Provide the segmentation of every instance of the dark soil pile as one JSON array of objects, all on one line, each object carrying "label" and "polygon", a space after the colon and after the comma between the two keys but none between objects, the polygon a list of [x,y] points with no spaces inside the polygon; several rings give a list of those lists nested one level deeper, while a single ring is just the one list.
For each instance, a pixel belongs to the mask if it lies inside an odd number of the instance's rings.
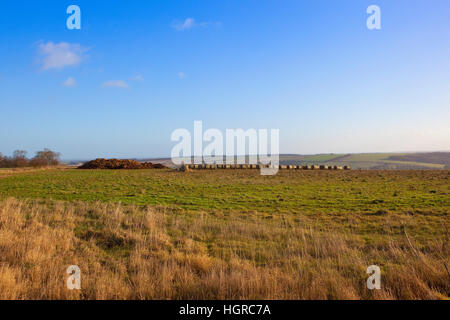
[{"label": "dark soil pile", "polygon": [[154,164],[150,162],[145,162],[143,163],[133,160],[109,159],[98,158],[98,159],[87,162],[77,168],[80,169],[157,169],[168,168],[161,164]]}]

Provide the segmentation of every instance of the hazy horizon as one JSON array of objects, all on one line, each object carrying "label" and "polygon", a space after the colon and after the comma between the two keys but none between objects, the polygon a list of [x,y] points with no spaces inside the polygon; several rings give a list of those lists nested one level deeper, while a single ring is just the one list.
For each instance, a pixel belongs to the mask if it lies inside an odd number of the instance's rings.
[{"label": "hazy horizon", "polygon": [[[311,154],[289,153],[280,153],[279,156],[302,156],[325,155],[345,155],[368,154],[404,154],[427,153],[449,153],[450,150],[421,151],[403,151],[381,152],[374,152],[352,153],[339,152],[337,153],[323,153]],[[62,157],[62,161],[84,161],[93,160],[99,158],[108,158],[129,159],[145,160],[160,159],[171,159],[170,156],[134,157],[117,157],[113,156],[107,157],[98,156],[91,158],[66,158]],[[250,156],[247,154],[245,155],[237,155],[234,157],[239,157]]]}]

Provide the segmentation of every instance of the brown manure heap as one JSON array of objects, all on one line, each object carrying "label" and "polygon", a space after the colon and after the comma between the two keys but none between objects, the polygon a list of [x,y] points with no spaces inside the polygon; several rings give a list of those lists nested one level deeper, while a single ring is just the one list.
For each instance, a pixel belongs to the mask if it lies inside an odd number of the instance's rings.
[{"label": "brown manure heap", "polygon": [[161,164],[148,162],[144,162],[142,163],[135,160],[108,159],[99,158],[94,160],[87,162],[77,168],[80,169],[162,169],[167,167]]}]

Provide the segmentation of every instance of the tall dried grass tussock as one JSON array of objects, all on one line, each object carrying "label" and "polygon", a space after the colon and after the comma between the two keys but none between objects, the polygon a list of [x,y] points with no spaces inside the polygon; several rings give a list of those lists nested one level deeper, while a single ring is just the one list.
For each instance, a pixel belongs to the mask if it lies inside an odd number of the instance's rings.
[{"label": "tall dried grass tussock", "polygon": [[[449,279],[443,266],[449,256],[448,239],[438,237],[432,242],[422,243],[423,250],[416,249],[413,237],[396,240],[387,236],[385,241],[366,243],[360,234],[341,230],[328,230],[314,227],[314,223],[305,217],[300,224],[293,219],[268,219],[261,215],[244,218],[237,215],[232,219],[207,213],[188,214],[176,209],[129,206],[119,204],[25,200],[10,199],[0,200],[0,299],[447,299],[449,292]],[[382,290],[369,291],[366,287],[366,267],[377,263],[382,269]],[[66,285],[68,265],[78,265],[81,269],[81,290],[67,290]]]}]

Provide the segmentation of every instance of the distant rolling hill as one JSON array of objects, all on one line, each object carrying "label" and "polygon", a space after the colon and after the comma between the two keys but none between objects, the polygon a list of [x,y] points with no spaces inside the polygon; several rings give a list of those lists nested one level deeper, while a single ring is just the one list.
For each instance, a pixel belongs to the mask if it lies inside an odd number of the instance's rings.
[{"label": "distant rolling hill", "polygon": [[[295,164],[296,165],[318,164],[331,165],[349,165],[354,169],[376,169],[380,170],[387,169],[450,169],[450,152],[431,152],[427,153],[371,153],[349,154],[326,154],[306,155],[286,154],[280,155],[280,164],[287,165]],[[174,166],[170,158],[159,158],[157,159],[138,159],[141,161],[149,161],[157,163],[161,163],[167,166]]]},{"label": "distant rolling hill", "polygon": [[330,154],[308,155],[280,155],[280,163],[285,164],[310,164],[341,165],[349,165],[355,169],[450,169],[450,152],[432,152],[428,153],[373,153],[351,154]]}]

